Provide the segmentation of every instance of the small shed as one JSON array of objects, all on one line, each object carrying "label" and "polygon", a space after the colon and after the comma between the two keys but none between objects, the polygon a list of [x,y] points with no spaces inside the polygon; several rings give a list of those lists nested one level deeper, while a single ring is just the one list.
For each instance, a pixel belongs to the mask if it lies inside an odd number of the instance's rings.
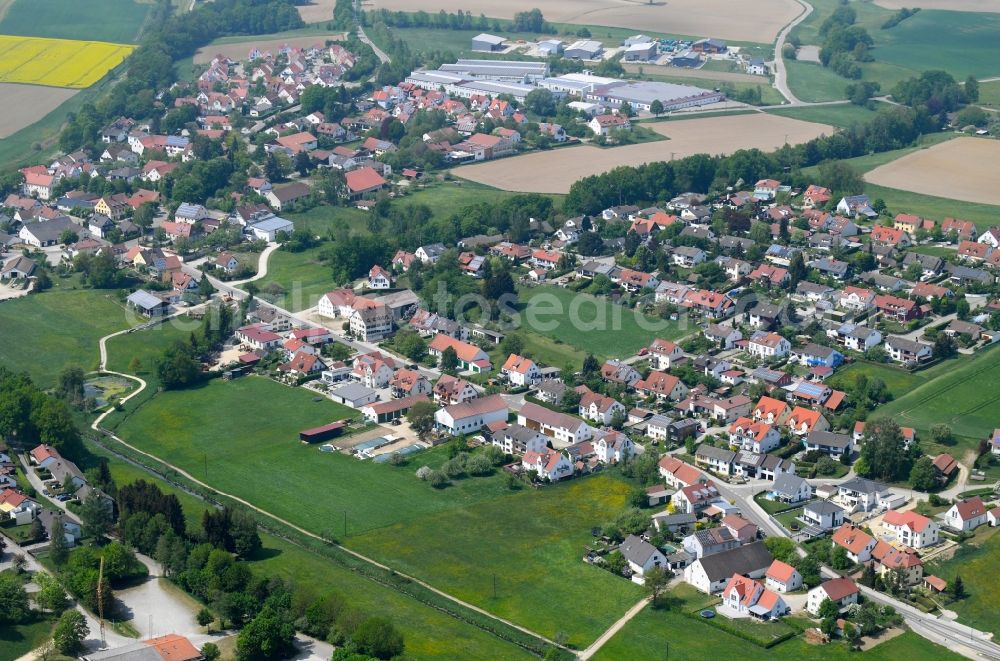
[{"label": "small shed", "polygon": [[492,35],[485,33],[481,33],[471,39],[471,50],[477,52],[494,52],[503,50],[503,42],[505,41],[503,37]]},{"label": "small shed", "polygon": [[299,440],[304,443],[316,443],[324,441],[340,436],[347,425],[347,420],[341,420],[321,426],[305,430],[299,432]]}]

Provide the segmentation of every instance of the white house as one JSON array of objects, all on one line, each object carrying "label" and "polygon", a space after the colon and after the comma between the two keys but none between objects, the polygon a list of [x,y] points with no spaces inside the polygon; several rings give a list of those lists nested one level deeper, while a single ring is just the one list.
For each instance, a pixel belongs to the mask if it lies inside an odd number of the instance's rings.
[{"label": "white house", "polygon": [[882,527],[895,540],[914,549],[920,549],[938,543],[940,526],[930,519],[911,510],[907,511],[889,510],[883,517]]},{"label": "white house", "polygon": [[788,503],[796,503],[809,500],[813,494],[812,486],[803,478],[791,473],[779,473],[774,476],[774,481],[771,487],[771,492],[776,500]]},{"label": "white house", "polygon": [[493,395],[445,407],[435,412],[435,423],[438,428],[453,435],[457,435],[476,432],[484,427],[497,422],[506,422],[508,413],[507,405],[500,395]]},{"label": "white house", "polygon": [[546,452],[547,442],[547,437],[540,433],[517,424],[511,424],[500,430],[494,431],[491,436],[492,444],[502,449],[506,454],[517,455],[524,455],[531,451],[540,454]]},{"label": "white house", "polygon": [[772,332],[758,332],[753,335],[749,341],[747,349],[751,355],[764,359],[779,358],[788,355],[791,348],[790,342],[779,334]]},{"label": "white house", "polygon": [[781,441],[780,433],[773,426],[763,422],[755,422],[747,417],[740,417],[728,428],[730,444],[738,446],[742,449],[759,454],[767,453],[779,446]]},{"label": "white house", "polygon": [[988,522],[987,510],[982,500],[978,495],[954,503],[944,516],[944,522],[947,527],[964,532],[968,532]]},{"label": "white house", "polygon": [[527,402],[518,412],[518,423],[532,429],[536,429],[558,442],[568,445],[592,439],[595,430],[585,422],[576,417],[551,410],[531,402]]},{"label": "white house", "polygon": [[511,385],[522,387],[533,385],[541,379],[541,373],[536,363],[528,358],[512,353],[505,362],[501,369],[501,375],[505,376]]},{"label": "white house", "polygon": [[761,578],[771,565],[774,559],[763,542],[754,542],[731,550],[706,556],[696,560],[684,569],[684,580],[697,589],[708,594],[714,594],[723,590],[733,575],[737,574],[753,578]]},{"label": "white house", "polygon": [[586,419],[609,426],[616,415],[624,415],[626,410],[622,404],[613,398],[589,390],[584,386],[580,386],[583,390],[578,408],[578,414]]},{"label": "white house", "polygon": [[834,545],[845,549],[848,557],[854,562],[861,564],[871,560],[871,553],[877,544],[877,540],[852,524],[846,522],[834,532],[831,539]]},{"label": "white house", "polygon": [[775,619],[791,611],[779,594],[766,588],[759,581],[734,573],[727,584],[723,589],[721,595],[723,607],[720,612],[727,615],[731,614],[744,615],[763,620]]},{"label": "white house", "polygon": [[814,616],[818,615],[821,604],[827,599],[837,604],[840,610],[857,603],[860,592],[856,584],[850,578],[836,578],[824,582],[808,592],[806,610]]},{"label": "white house", "polygon": [[668,370],[680,360],[684,358],[684,354],[680,346],[673,342],[657,338],[648,348],[650,364],[651,368],[657,370]]},{"label": "white house", "polygon": [[801,574],[792,566],[779,560],[774,560],[765,575],[765,583],[767,587],[781,593],[785,593],[793,591],[801,587],[803,582]]},{"label": "white house", "polygon": [[617,431],[606,431],[594,444],[594,450],[597,457],[601,462],[606,464],[617,463],[631,456],[634,452],[634,448],[631,440],[628,436]]},{"label": "white house", "polygon": [[830,530],[843,525],[845,510],[836,504],[826,500],[817,500],[806,504],[800,517],[804,522],[808,524],[824,530]]},{"label": "white house", "polygon": [[566,456],[559,452],[547,448],[541,452],[527,451],[522,458],[522,467],[526,470],[535,470],[539,477],[555,482],[573,474],[573,465]]},{"label": "white house", "polygon": [[387,271],[378,265],[374,265],[370,270],[368,276],[368,287],[371,289],[390,289],[392,286],[392,275]]},{"label": "white house", "polygon": [[651,570],[656,567],[666,567],[666,558],[661,551],[636,535],[628,535],[618,549],[627,561],[632,572],[641,577]]}]

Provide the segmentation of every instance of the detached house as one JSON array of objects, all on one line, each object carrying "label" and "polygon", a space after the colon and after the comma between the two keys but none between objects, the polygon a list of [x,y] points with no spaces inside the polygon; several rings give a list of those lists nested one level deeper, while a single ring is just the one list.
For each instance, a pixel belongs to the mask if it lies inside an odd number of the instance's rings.
[{"label": "detached house", "polygon": [[875,548],[877,540],[852,524],[845,523],[832,534],[832,542],[834,546],[839,546],[845,549],[849,558],[855,563],[862,564],[871,560],[871,552]]},{"label": "detached house", "polygon": [[667,561],[662,552],[636,535],[628,535],[618,549],[625,558],[634,575],[642,577],[651,570],[657,567],[666,567]]},{"label": "detached house", "polygon": [[956,501],[944,515],[944,524],[948,527],[963,532],[969,532],[987,523],[987,510],[980,496],[968,498]]},{"label": "detached house", "polygon": [[616,414],[624,415],[625,407],[615,399],[592,391],[585,386],[580,386],[577,390],[581,395],[578,411],[580,416],[603,425],[610,425]]},{"label": "detached house", "polygon": [[779,432],[772,426],[763,422],[755,422],[747,417],[739,417],[728,429],[730,444],[738,446],[742,449],[760,454],[769,452],[780,445],[781,437]]},{"label": "detached house", "polygon": [[938,543],[939,525],[930,519],[911,510],[903,512],[895,510],[889,510],[883,518],[882,527],[891,535],[892,539],[906,546],[916,549],[927,547]]},{"label": "detached house", "polygon": [[545,408],[529,401],[518,412],[518,424],[540,432],[565,445],[570,445],[591,439],[594,434],[594,429],[584,421],[572,416]]},{"label": "detached house", "polygon": [[502,367],[500,372],[502,376],[506,377],[510,384],[521,387],[533,385],[541,379],[541,373],[536,363],[530,359],[512,353],[508,358]]},{"label": "detached house", "polygon": [[506,422],[508,414],[508,407],[500,395],[492,395],[463,403],[451,405],[441,409],[435,413],[435,424],[437,428],[452,435],[470,434],[478,431],[494,423]]},{"label": "detached house", "polygon": [[860,591],[856,584],[850,578],[838,578],[828,580],[808,592],[806,609],[812,616],[817,616],[822,603],[828,599],[837,605],[840,610],[857,603]]},{"label": "detached house", "polygon": [[764,359],[780,358],[788,355],[791,348],[790,342],[779,334],[772,332],[761,332],[756,333],[751,337],[747,346],[747,350],[751,355]]},{"label": "detached house", "polygon": [[541,452],[527,451],[522,458],[522,467],[527,470],[536,472],[540,478],[547,479],[554,482],[573,475],[573,465],[564,454],[548,448]]},{"label": "detached house", "polygon": [[768,588],[780,593],[784,593],[791,592],[800,588],[803,582],[801,574],[792,566],[779,560],[775,560],[768,569],[765,575],[765,583]]},{"label": "detached house", "polygon": [[489,372],[492,367],[488,354],[477,346],[464,342],[440,333],[434,337],[428,348],[429,354],[440,359],[444,351],[449,348],[453,349],[458,359],[460,369],[480,373]]}]

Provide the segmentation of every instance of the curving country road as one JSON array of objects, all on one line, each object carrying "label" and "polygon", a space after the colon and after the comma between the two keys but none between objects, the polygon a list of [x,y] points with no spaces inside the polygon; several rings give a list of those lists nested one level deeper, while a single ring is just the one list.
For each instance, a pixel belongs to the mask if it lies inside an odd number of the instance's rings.
[{"label": "curving country road", "polygon": [[807,18],[813,11],[813,6],[804,0],[796,0],[803,8],[803,12],[781,30],[775,43],[774,58],[774,86],[788,101],[790,105],[814,105],[807,102],[803,102],[792,93],[787,84],[787,70],[782,55],[783,47],[791,30]]}]

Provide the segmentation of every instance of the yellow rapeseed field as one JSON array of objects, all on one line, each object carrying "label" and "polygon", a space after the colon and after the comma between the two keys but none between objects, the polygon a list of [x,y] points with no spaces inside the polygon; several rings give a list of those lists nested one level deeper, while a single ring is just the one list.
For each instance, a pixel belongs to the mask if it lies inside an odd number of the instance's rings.
[{"label": "yellow rapeseed field", "polygon": [[91,86],[126,58],[134,46],[99,42],[0,35],[0,82],[31,84],[79,89]]}]

